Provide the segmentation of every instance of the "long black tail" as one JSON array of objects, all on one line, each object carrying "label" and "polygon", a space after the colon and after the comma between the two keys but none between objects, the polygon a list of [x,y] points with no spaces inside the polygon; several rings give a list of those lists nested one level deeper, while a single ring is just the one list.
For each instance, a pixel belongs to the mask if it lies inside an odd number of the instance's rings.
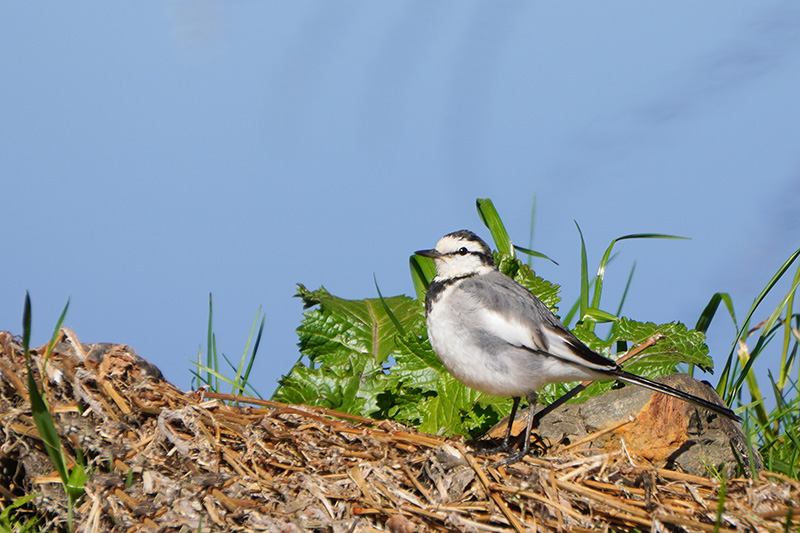
[{"label": "long black tail", "polygon": [[665,394],[681,399],[685,401],[704,408],[736,421],[741,420],[732,410],[722,405],[717,404],[660,383],[621,370],[609,371],[609,375],[612,375],[618,379],[631,383]]}]

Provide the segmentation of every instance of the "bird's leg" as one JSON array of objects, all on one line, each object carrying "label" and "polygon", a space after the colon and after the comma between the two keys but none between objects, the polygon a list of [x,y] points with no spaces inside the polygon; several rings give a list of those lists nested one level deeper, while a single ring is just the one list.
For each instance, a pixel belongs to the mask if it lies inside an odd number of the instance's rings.
[{"label": "bird's leg", "polygon": [[513,403],[511,412],[509,416],[509,421],[505,435],[501,445],[501,451],[507,451],[509,447],[513,424],[520,401],[521,397],[513,397]]},{"label": "bird's leg", "polygon": [[[538,418],[535,413],[535,406],[537,402],[538,396],[536,392],[532,392],[527,395],[527,399],[529,406],[529,414],[524,437],[523,446],[521,450],[510,454],[504,459],[494,464],[494,466],[509,465],[518,462],[530,453],[531,447],[530,442],[531,434],[534,423]],[[515,398],[515,407],[520,398]],[[510,425],[508,433],[510,435]]]},{"label": "bird's leg", "polygon": [[571,399],[586,388],[590,384],[594,382],[590,380],[588,380],[581,383],[558,398],[548,405],[547,405],[536,414],[537,422],[542,418]]},{"label": "bird's leg", "polygon": [[490,455],[501,452],[507,452],[509,448],[512,429],[515,417],[520,401],[521,397],[514,397],[512,407],[506,432],[502,442],[499,446],[495,446],[491,448],[487,448],[479,450],[473,450],[471,453],[475,455]]}]

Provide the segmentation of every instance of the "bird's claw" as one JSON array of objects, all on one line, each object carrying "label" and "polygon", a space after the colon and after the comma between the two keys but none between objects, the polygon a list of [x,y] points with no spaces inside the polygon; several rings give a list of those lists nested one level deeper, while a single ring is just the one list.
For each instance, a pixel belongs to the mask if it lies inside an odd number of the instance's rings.
[{"label": "bird's claw", "polygon": [[506,466],[514,464],[521,461],[524,457],[530,453],[529,449],[527,450],[523,449],[509,454],[503,459],[492,464],[493,467]]},{"label": "bird's claw", "polygon": [[494,455],[500,453],[505,453],[509,451],[509,447],[508,443],[504,443],[499,445],[490,447],[470,450],[468,452],[469,454],[478,456],[489,455]]}]

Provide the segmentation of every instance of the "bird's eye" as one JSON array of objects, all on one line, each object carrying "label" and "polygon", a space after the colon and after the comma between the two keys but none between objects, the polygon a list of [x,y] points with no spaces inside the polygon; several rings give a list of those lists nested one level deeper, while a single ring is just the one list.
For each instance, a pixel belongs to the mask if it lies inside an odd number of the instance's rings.
[{"label": "bird's eye", "polygon": [[458,253],[463,256],[469,253],[468,249],[465,247],[463,247],[458,250]]}]

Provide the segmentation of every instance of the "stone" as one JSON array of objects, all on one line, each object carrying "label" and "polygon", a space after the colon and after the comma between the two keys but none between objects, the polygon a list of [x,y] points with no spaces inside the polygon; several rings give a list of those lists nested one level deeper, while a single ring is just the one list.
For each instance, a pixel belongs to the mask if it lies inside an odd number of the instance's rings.
[{"label": "stone", "polygon": [[[583,402],[563,405],[541,419],[536,431],[551,453],[558,454],[558,449],[594,434],[600,433],[582,446],[606,453],[620,451],[623,447],[634,460],[643,460],[654,466],[706,477],[723,472],[728,478],[748,476],[763,469],[763,463],[757,451],[748,449],[747,440],[739,423],[679,399],[638,386],[627,385]],[[685,374],[674,374],[657,380],[662,383],[716,403],[723,403],[712,387]],[[514,426],[515,433],[523,429],[529,412],[526,408],[518,413]],[[490,431],[491,436],[502,435],[507,421],[503,420]]]}]

